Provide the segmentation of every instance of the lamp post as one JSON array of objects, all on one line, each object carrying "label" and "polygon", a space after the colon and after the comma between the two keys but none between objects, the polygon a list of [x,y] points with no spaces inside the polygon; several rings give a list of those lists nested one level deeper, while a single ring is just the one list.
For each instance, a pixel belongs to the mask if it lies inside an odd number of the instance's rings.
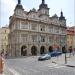
[{"label": "lamp post", "polygon": [[65,51],[65,64],[67,64],[67,60],[66,53]]},{"label": "lamp post", "polygon": [[[67,55],[66,57],[67,49],[67,35],[65,35],[65,44],[64,48],[65,52],[65,64],[67,64]],[[65,49],[65,47],[66,47],[66,48]]]},{"label": "lamp post", "polygon": [[66,49],[64,45],[65,55],[65,64],[67,64],[66,52]]},{"label": "lamp post", "polygon": [[61,44],[61,33],[60,36],[60,50],[62,53]]},{"label": "lamp post", "polygon": [[67,60],[66,53],[66,47],[65,49],[65,64],[67,64]]}]

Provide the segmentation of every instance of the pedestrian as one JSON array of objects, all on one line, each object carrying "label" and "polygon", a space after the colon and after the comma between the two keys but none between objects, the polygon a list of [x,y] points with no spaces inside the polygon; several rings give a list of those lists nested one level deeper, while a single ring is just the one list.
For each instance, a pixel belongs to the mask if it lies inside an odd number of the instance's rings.
[{"label": "pedestrian", "polygon": [[5,57],[6,59],[8,54],[6,50]]},{"label": "pedestrian", "polygon": [[69,47],[70,57],[72,53],[72,46]]},{"label": "pedestrian", "polygon": [[1,54],[0,52],[1,57],[5,58],[4,57],[4,50],[2,50]]}]

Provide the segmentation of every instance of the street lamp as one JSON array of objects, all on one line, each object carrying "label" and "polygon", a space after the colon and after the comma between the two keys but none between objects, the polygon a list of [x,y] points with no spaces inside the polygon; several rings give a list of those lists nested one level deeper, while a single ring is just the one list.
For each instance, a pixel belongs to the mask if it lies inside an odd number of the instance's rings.
[{"label": "street lamp", "polygon": [[64,46],[65,54],[65,64],[67,64],[67,60],[66,53],[66,48]]},{"label": "street lamp", "polygon": [[64,48],[65,58],[65,64],[67,64],[67,55],[66,57],[67,49],[67,43],[66,39],[67,41],[67,36],[65,34],[65,44]]},{"label": "street lamp", "polygon": [[65,64],[67,64],[67,60],[66,53],[66,48],[65,50]]}]

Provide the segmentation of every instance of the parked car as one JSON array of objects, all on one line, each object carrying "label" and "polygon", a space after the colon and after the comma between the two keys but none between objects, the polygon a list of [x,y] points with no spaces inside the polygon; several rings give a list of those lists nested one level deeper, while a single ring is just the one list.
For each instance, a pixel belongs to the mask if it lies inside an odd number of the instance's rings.
[{"label": "parked car", "polygon": [[47,54],[44,54],[39,57],[38,60],[42,61],[43,60],[47,60],[51,58],[51,56],[48,52]]},{"label": "parked car", "polygon": [[52,58],[53,57],[54,57],[62,55],[62,52],[56,51],[54,51],[50,53]]}]

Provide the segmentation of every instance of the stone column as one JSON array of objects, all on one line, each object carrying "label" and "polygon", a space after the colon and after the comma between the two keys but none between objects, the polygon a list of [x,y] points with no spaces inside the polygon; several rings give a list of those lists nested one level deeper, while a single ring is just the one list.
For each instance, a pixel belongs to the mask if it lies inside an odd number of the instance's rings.
[{"label": "stone column", "polygon": [[31,52],[31,46],[32,45],[28,44],[27,53],[28,56],[32,55]]}]

